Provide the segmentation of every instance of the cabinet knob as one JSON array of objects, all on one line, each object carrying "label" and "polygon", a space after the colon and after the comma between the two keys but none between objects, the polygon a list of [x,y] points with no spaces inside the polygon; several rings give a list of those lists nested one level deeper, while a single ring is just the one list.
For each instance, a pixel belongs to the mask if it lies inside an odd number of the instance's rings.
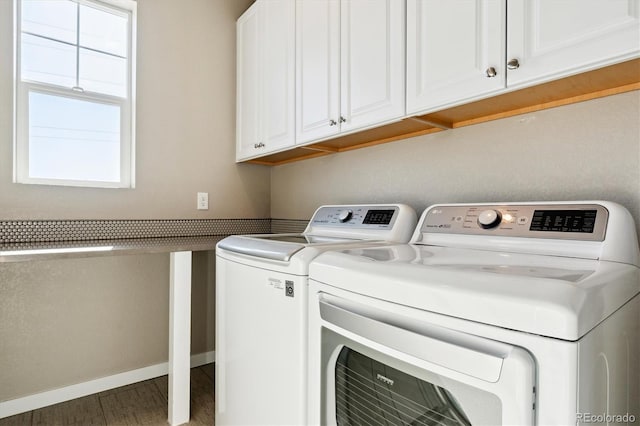
[{"label": "cabinet knob", "polygon": [[339,122],[342,123],[346,122],[347,121],[344,117],[340,116]]},{"label": "cabinet knob", "polygon": [[520,65],[518,59],[515,58],[510,60],[507,63],[507,68],[510,70],[514,70],[518,68],[519,68]]},{"label": "cabinet knob", "polygon": [[338,124],[335,120],[331,119],[329,124],[330,126],[334,126]]},{"label": "cabinet knob", "polygon": [[497,74],[497,72],[495,68],[494,67],[490,67],[486,69],[486,77],[491,78],[496,76]]},{"label": "cabinet knob", "polygon": [[254,148],[256,149],[265,147],[265,144],[261,142],[260,143],[254,144]]}]

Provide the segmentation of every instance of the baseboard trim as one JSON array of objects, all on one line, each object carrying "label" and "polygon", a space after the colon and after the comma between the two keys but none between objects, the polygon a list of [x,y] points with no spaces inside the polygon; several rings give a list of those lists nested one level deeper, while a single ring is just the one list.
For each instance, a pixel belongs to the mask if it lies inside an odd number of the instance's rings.
[{"label": "baseboard trim", "polygon": [[[6,401],[0,403],[0,419],[78,398],[115,388],[162,376],[168,374],[168,362],[158,364],[89,381]],[[215,358],[215,351],[192,355],[190,362],[192,368],[214,362]]]},{"label": "baseboard trim", "polygon": [[[215,362],[215,351],[211,351],[193,355],[192,355],[190,360],[191,368],[198,367],[207,364]],[[163,373],[166,374],[168,373]]]}]

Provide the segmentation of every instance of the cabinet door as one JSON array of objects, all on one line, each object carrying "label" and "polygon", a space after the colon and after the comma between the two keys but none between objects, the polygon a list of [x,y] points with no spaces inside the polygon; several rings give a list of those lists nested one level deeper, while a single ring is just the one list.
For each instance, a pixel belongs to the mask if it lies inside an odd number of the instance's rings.
[{"label": "cabinet door", "polygon": [[262,137],[264,145],[264,152],[269,152],[295,145],[295,2],[291,0],[262,0],[261,20],[263,24],[261,33],[263,46],[260,53],[262,66],[258,71],[262,78],[261,121]]},{"label": "cabinet door", "polygon": [[640,54],[640,0],[509,0],[508,19],[508,48],[507,60],[518,59],[520,68],[508,71],[507,85],[512,86],[525,85],[558,78],[636,57]]},{"label": "cabinet door", "polygon": [[506,76],[504,67],[505,59],[506,7],[505,0],[407,0],[407,113],[411,114],[462,102],[488,95],[505,87]]},{"label": "cabinet door", "polygon": [[296,142],[302,143],[336,134],[339,130],[339,51],[340,31],[339,0],[297,0],[296,5],[296,108]]},{"label": "cabinet door", "polygon": [[260,43],[259,26],[259,10],[261,6],[261,2],[256,2],[238,19],[236,28],[237,32],[237,54],[236,135],[236,159],[240,160],[255,155],[256,147],[260,142],[260,125],[259,121],[260,103],[260,82],[259,49]]},{"label": "cabinet door", "polygon": [[403,116],[405,111],[405,0],[342,0],[340,17],[341,23],[341,106],[340,110],[341,132],[379,123]]},{"label": "cabinet door", "polygon": [[237,26],[237,143],[236,159],[241,160],[295,145],[295,3],[291,0],[258,0],[238,19]]}]

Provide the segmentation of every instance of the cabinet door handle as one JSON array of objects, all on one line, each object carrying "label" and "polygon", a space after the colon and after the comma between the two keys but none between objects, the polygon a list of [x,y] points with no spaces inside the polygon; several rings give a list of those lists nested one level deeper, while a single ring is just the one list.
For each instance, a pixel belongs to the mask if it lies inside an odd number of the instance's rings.
[{"label": "cabinet door handle", "polygon": [[514,70],[519,68],[520,64],[518,59],[514,58],[507,62],[507,68],[510,70]]},{"label": "cabinet door handle", "polygon": [[347,121],[344,117],[340,116],[339,122],[342,123],[346,122]]},{"label": "cabinet door handle", "polygon": [[338,124],[335,120],[331,119],[329,124],[330,126],[334,126]]},{"label": "cabinet door handle", "polygon": [[254,148],[256,149],[265,147],[265,144],[261,142],[257,144],[254,144]]},{"label": "cabinet door handle", "polygon": [[491,78],[495,77],[497,74],[497,72],[495,68],[493,67],[488,67],[486,71],[486,77]]}]

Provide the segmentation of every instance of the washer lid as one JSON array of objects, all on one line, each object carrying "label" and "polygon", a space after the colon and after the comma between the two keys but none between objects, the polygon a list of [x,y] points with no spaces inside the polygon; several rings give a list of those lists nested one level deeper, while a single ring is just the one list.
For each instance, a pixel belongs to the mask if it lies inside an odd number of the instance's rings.
[{"label": "washer lid", "polygon": [[321,255],[310,264],[310,278],[325,284],[368,296],[441,314],[535,334],[573,341],[577,340],[640,292],[640,269],[632,265],[595,260],[441,247],[410,245],[396,245],[384,247],[365,248],[328,252]]},{"label": "washer lid", "polygon": [[220,241],[216,247],[233,252],[256,257],[284,261],[289,261],[292,255],[307,247],[315,245],[323,245],[361,241],[356,239],[352,239],[310,235],[306,234],[261,234],[257,235],[231,236]]}]

